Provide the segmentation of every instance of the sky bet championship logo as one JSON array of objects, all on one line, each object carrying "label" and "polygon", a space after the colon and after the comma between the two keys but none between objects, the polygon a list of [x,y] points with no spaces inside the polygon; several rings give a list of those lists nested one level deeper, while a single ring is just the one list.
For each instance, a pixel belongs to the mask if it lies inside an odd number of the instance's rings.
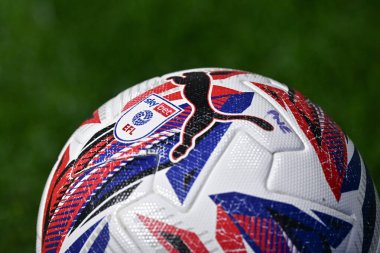
[{"label": "sky bet championship logo", "polygon": [[149,135],[176,115],[181,112],[181,109],[163,98],[155,94],[152,94],[140,102],[132,108],[125,113],[119,120],[116,125],[115,130],[115,136],[119,141],[124,142],[133,142],[141,139]]}]

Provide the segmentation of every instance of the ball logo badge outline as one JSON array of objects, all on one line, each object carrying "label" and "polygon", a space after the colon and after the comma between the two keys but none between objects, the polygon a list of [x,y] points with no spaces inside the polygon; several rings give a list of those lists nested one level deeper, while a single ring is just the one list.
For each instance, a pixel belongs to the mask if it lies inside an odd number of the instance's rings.
[{"label": "ball logo badge outline", "polygon": [[[121,142],[126,143],[132,143],[141,140],[151,135],[155,131],[167,122],[182,112],[182,109],[166,99],[165,98],[154,93],[152,93],[143,98],[121,115],[115,124],[114,131],[115,138]],[[161,111],[159,110],[163,105],[171,111],[170,115],[166,115]]]}]

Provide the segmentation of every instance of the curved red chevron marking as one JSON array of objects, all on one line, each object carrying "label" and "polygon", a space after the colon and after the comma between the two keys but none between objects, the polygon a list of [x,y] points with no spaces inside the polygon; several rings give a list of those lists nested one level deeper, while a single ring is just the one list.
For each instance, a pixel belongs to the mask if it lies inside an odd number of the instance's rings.
[{"label": "curved red chevron marking", "polygon": [[326,179],[337,201],[340,200],[342,187],[347,167],[347,146],[345,134],[342,130],[329,116],[324,113],[322,109],[303,96],[300,92],[291,90],[287,92],[281,89],[255,82],[252,83],[258,87],[269,95],[279,103],[286,110],[290,109],[300,127],[309,140],[318,156],[321,165]]}]

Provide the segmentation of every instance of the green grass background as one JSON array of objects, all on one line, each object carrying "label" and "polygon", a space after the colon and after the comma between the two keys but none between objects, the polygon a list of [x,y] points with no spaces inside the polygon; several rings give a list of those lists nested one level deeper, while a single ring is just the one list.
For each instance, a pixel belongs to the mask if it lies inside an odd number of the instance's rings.
[{"label": "green grass background", "polygon": [[0,5],[0,169],[0,252],[33,252],[35,243],[35,226],[40,196],[46,179],[60,150],[69,136],[98,106],[128,87],[151,77],[182,69],[209,66],[229,67],[251,71],[271,77],[294,87],[319,104],[335,119],[355,142],[366,161],[376,183],[380,187],[380,130],[379,126],[380,92],[380,62],[379,1],[225,1],[221,0],[185,1],[168,0],[164,1],[95,1],[1,0]]}]

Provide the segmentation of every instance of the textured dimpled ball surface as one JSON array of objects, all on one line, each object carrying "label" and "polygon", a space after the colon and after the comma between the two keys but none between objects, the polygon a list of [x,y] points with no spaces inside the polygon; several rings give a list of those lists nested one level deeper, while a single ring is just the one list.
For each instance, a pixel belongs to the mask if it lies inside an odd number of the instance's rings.
[{"label": "textured dimpled ball surface", "polygon": [[260,75],[238,70],[214,68],[204,68],[176,72],[147,80],[124,91],[103,105],[73,133],[64,147],[47,181],[40,206],[37,228],[37,252],[181,252],[379,252],[380,207],[376,190],[358,150],[337,124],[318,106],[290,87]]}]

